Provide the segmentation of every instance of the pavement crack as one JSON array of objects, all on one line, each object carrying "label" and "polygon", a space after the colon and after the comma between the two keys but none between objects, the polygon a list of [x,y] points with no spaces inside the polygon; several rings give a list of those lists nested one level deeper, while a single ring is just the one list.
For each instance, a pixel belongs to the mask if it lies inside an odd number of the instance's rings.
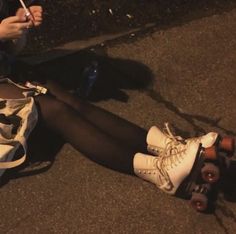
[{"label": "pavement crack", "polygon": [[218,128],[219,129],[223,131],[228,135],[236,136],[236,132],[225,128],[219,125],[221,118],[213,119],[210,118],[205,116],[199,115],[195,115],[182,112],[178,107],[171,102],[165,99],[161,94],[157,92],[152,89],[147,89],[146,92],[148,96],[157,102],[160,103],[164,104],[164,105],[167,109],[171,111],[186,121],[193,126],[194,130],[196,134],[202,133],[206,133],[205,132],[204,128],[201,127],[195,123],[197,121],[202,122],[212,127]]}]

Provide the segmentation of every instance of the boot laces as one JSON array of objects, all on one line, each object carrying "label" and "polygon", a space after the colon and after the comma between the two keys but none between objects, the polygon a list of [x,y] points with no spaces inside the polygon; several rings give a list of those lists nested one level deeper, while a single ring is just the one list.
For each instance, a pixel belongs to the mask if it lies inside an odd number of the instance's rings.
[{"label": "boot laces", "polygon": [[164,133],[170,140],[167,142],[165,147],[155,161],[155,165],[158,169],[163,177],[164,177],[166,181],[170,181],[170,179],[167,171],[171,168],[175,167],[181,162],[184,157],[187,147],[187,145],[185,141],[179,136],[174,136],[170,130],[169,125],[168,123],[165,123],[165,131]]},{"label": "boot laces", "polygon": [[182,160],[187,147],[188,146],[179,142],[178,142],[171,141],[167,143],[165,148],[162,152],[159,157],[160,161],[160,165],[162,168],[167,167],[167,169],[170,165],[171,169],[173,166],[177,166],[178,163],[181,163]]},{"label": "boot laces", "polygon": [[181,144],[185,144],[189,142],[197,142],[197,143],[201,142],[201,141],[203,137],[204,136],[190,138],[186,139],[184,139],[180,136],[174,136],[171,131],[169,125],[168,121],[167,123],[164,124],[165,126],[163,130],[164,134],[170,139],[173,141],[177,141],[183,143]]},{"label": "boot laces", "polygon": [[164,124],[165,126],[163,130],[163,132],[170,140],[175,142],[177,143],[181,142],[184,143],[184,139],[180,136],[174,136],[171,131],[169,125],[168,121],[167,123]]},{"label": "boot laces", "polygon": [[154,166],[159,172],[159,179],[158,186],[164,187],[162,188],[167,191],[171,191],[172,190],[174,186],[170,177],[168,170],[178,166],[182,161],[184,157],[186,149],[186,145],[183,145],[180,150],[180,143],[178,144],[174,143],[176,142],[171,142],[167,143],[166,147],[162,152],[159,157],[156,157],[154,161]]},{"label": "boot laces", "polygon": [[[185,144],[185,142],[183,138],[179,136],[174,136],[171,131],[169,125],[169,123],[165,123],[165,127],[163,129],[163,133],[166,137],[165,144],[166,147],[165,148],[156,146],[153,146],[154,149],[157,153],[158,151],[158,156],[162,154],[167,155],[172,153],[172,151],[174,152],[176,147],[180,145],[181,145],[181,143]],[[152,151],[152,147],[150,147],[151,149]]]}]

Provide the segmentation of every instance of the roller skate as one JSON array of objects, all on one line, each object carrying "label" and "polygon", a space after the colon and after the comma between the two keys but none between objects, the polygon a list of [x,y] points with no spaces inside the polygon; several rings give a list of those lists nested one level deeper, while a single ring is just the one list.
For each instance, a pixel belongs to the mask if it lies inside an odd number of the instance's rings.
[{"label": "roller skate", "polygon": [[228,155],[226,156],[229,157],[233,156],[234,150],[234,138],[227,136],[222,137],[218,133],[214,132],[210,132],[205,135],[198,137],[194,138],[184,139],[180,136],[174,136],[171,132],[168,123],[165,123],[165,128],[163,133],[159,128],[155,126],[151,127],[147,135],[147,150],[154,155],[157,155],[161,153],[169,142],[174,142],[175,145],[178,145],[180,143],[185,143],[193,141],[202,144],[202,147],[207,149],[208,150],[208,154],[212,151],[214,155],[214,151],[219,151]]},{"label": "roller skate", "polygon": [[[190,142],[184,145],[173,146],[173,151],[171,144],[169,144],[170,150],[164,151],[159,157],[137,153],[134,158],[133,165],[135,174],[143,179],[155,184],[155,185],[166,193],[180,197],[184,197],[190,199],[190,203],[196,211],[205,211],[208,206],[208,200],[207,196],[210,191],[211,187],[211,182],[207,179],[202,172],[202,168],[204,168],[204,163],[209,157],[206,150],[198,143],[194,142]],[[171,154],[166,155],[165,152],[171,152]]]},{"label": "roller skate", "polygon": [[[176,190],[175,194],[178,195],[184,191],[184,194],[190,198],[190,204],[198,211],[203,211],[207,209],[208,199],[208,195],[211,189],[219,180],[221,171],[229,166],[230,158],[233,154],[234,150],[234,139],[231,137],[221,137],[219,134],[212,132],[200,137],[192,138],[185,140],[179,136],[173,136],[169,130],[168,125],[166,125],[167,133],[163,133],[155,126],[151,128],[147,135],[148,151],[155,155],[154,160],[166,161],[164,158],[172,158],[180,152],[184,152],[184,150],[193,144],[199,145],[199,150],[196,156],[196,159],[193,166],[193,169],[182,183],[178,187],[178,193]],[[187,157],[193,157],[191,153],[185,153]]]}]

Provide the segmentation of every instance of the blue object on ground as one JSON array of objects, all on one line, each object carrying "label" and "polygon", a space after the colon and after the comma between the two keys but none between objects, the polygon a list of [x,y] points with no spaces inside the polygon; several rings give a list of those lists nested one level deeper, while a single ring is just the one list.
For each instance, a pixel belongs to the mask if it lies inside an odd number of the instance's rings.
[{"label": "blue object on ground", "polygon": [[98,75],[98,63],[95,61],[88,66],[84,69],[81,80],[79,83],[79,87],[77,88],[76,93],[79,97],[84,98],[88,98],[92,91],[94,85],[97,79]]}]

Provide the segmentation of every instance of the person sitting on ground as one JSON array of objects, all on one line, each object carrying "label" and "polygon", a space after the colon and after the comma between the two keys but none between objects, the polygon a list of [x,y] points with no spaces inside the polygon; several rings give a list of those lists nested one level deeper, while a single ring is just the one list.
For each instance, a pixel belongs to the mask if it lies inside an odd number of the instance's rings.
[{"label": "person sitting on ground", "polygon": [[[45,84],[44,93],[37,85],[29,88],[16,84],[4,74],[1,74],[0,85],[0,131],[6,134],[0,134],[0,166],[0,175],[4,172],[7,167],[8,163],[17,161],[15,152],[9,157],[9,150],[5,149],[9,139],[20,142],[17,146],[22,144],[27,146],[26,142],[31,132],[35,130],[35,125],[40,122],[44,122],[46,126],[62,137],[76,149],[92,160],[104,166],[117,171],[137,176],[153,183],[159,188],[165,192],[174,195],[182,183],[190,173],[198,156],[200,147],[208,147],[214,144],[218,135],[215,133],[210,133],[202,137],[192,140],[183,141],[162,132],[157,127],[153,127],[148,131],[101,108],[68,93],[64,89],[54,82],[50,81]],[[32,15],[28,18],[25,17],[23,7],[17,10],[15,16],[10,16],[6,17],[1,21],[0,28],[1,49],[5,49],[1,44],[8,43],[14,46],[19,44],[27,34],[27,30],[32,27],[38,27],[42,22],[42,13],[43,11],[41,6],[31,6],[29,9]],[[12,149],[13,145],[10,145],[8,149]]]}]

